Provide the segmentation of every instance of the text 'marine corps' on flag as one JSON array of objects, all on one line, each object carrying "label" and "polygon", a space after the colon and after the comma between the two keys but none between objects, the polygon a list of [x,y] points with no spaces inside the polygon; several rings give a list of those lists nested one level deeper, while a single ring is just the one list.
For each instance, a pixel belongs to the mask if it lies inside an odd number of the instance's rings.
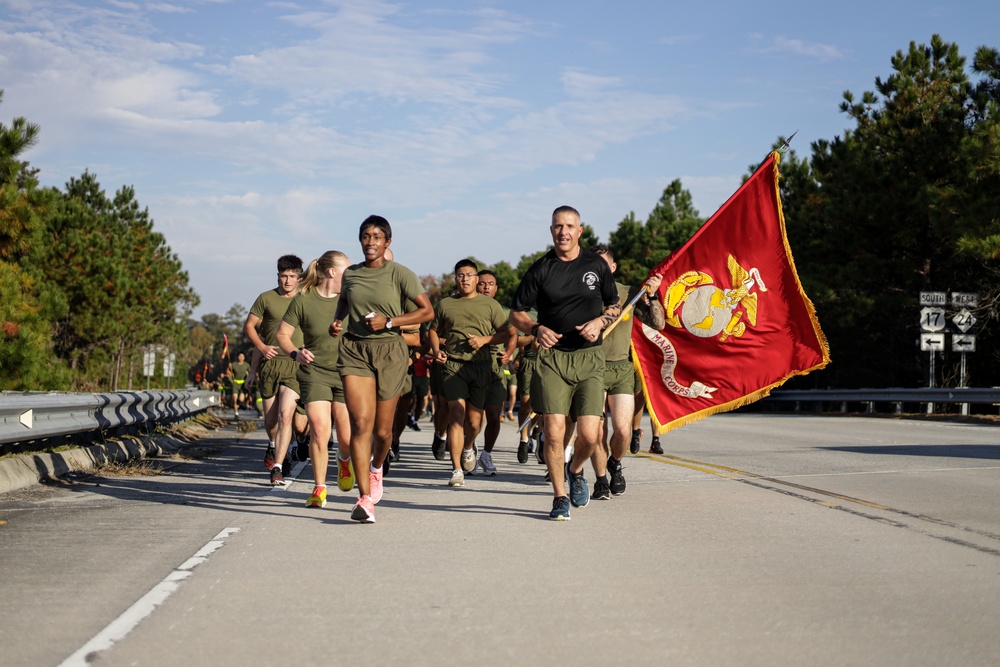
[{"label": "text 'marine corps' on flag", "polygon": [[660,332],[636,320],[632,330],[633,359],[643,383],[648,410],[658,434],[759,399],[791,377],[824,367],[829,361],[829,348],[812,304],[801,288],[787,240],[778,187],[780,154],[773,151],[754,173],[718,211],[680,248],[672,253],[653,270],[664,278],[656,296],[663,305],[667,324]]}]

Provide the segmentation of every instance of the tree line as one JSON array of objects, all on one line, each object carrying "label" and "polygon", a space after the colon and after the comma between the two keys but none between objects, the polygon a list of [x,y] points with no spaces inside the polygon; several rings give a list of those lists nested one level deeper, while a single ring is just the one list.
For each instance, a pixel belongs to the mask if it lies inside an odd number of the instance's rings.
[{"label": "tree line", "polygon": [[[811,297],[831,347],[832,362],[827,369],[794,381],[800,386],[846,388],[926,385],[928,354],[919,350],[918,295],[920,291],[977,292],[977,350],[969,363],[972,385],[1000,385],[1000,347],[996,330],[1000,312],[1000,56],[995,48],[979,46],[969,68],[957,45],[934,35],[929,44],[913,43],[890,58],[891,74],[875,79],[874,91],[845,92],[839,108],[854,125],[841,136],[812,143],[807,158],[792,149],[782,158],[780,187],[789,240],[805,291]],[[100,391],[138,386],[142,351],[151,345],[178,352],[173,378],[153,377],[158,387],[215,379],[227,365],[221,357],[223,333],[229,338],[231,354],[252,351],[241,330],[247,308],[235,303],[226,313],[190,318],[198,300],[181,265],[127,185],[109,198],[90,172],[69,180],[64,189],[39,188],[35,170],[18,156],[37,140],[38,127],[17,117],[0,128],[0,388]],[[644,220],[629,212],[605,240],[619,261],[618,280],[635,285],[705,222],[679,178],[669,184]],[[508,305],[523,273],[545,250],[540,250],[512,263],[478,264],[497,273],[499,302]],[[421,277],[434,303],[450,291],[452,280],[450,265],[441,274]],[[957,355],[946,349],[940,355],[938,385],[957,385]],[[600,241],[591,227],[585,227],[584,247]]]}]

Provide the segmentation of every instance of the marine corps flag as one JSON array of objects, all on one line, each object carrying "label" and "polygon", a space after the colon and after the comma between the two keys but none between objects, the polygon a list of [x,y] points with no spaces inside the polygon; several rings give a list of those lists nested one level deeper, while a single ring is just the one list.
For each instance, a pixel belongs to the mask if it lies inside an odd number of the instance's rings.
[{"label": "marine corps flag", "polygon": [[664,278],[656,296],[663,305],[667,325],[659,332],[636,320],[632,330],[633,359],[642,381],[649,415],[659,434],[720,412],[728,411],[759,399],[790,378],[823,367],[829,362],[829,349],[811,304],[798,279],[786,235],[778,188],[780,154],[773,151],[736,193],[680,248],[671,254],[653,270]]}]

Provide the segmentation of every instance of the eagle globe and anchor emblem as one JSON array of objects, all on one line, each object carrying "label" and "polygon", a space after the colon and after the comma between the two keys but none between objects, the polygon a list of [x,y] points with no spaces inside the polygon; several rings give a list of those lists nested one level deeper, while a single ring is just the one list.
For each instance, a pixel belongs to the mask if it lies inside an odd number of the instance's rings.
[{"label": "eagle globe and anchor emblem", "polygon": [[[673,281],[665,291],[663,301],[666,323],[677,329],[682,329],[699,338],[717,337],[723,343],[732,338],[742,337],[746,333],[748,324],[752,327],[756,325],[759,305],[757,292],[768,292],[758,268],[744,269],[730,253],[727,261],[732,287],[726,288],[716,284],[712,276],[702,271],[687,271]],[[690,398],[710,397],[717,389],[696,380],[687,387],[676,380],[675,371],[679,361],[676,349],[664,333],[642,324],[643,335],[663,351],[664,360],[659,373],[664,384],[673,393]]]}]

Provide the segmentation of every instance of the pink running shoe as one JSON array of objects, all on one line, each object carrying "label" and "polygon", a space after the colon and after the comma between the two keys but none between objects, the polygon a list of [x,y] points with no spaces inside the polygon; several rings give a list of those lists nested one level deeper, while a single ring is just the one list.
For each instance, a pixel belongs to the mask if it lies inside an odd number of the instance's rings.
[{"label": "pink running shoe", "polygon": [[371,496],[365,495],[359,498],[352,511],[351,519],[363,523],[375,523],[374,505]]},{"label": "pink running shoe", "polygon": [[381,468],[376,471],[370,471],[370,499],[373,504],[377,504],[381,500],[383,493],[382,469]]}]

